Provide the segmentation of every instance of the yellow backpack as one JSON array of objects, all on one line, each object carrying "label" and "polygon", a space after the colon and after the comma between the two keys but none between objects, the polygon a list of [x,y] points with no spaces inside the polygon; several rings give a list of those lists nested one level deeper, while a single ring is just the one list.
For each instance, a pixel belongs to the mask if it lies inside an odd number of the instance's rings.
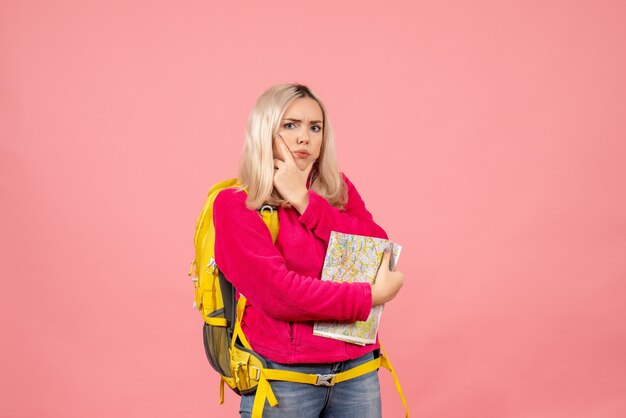
[{"label": "yellow backpack", "polygon": [[[409,414],[407,405],[396,375],[383,350],[377,358],[354,368],[334,375],[307,374],[268,368],[264,359],[253,351],[242,330],[241,324],[247,300],[242,294],[236,299],[237,291],[219,270],[215,263],[215,231],[213,223],[213,206],[216,196],[224,189],[242,187],[237,179],[229,179],[216,184],[209,191],[208,196],[196,225],[194,240],[195,258],[191,264],[189,273],[194,285],[194,308],[199,310],[204,320],[203,333],[205,351],[210,364],[221,375],[220,384],[220,404],[224,403],[224,383],[238,394],[249,394],[256,393],[252,411],[252,418],[261,418],[266,399],[272,407],[278,406],[278,402],[268,381],[277,380],[328,386],[360,376],[382,367],[387,368],[391,373],[405,408],[407,418]],[[274,243],[278,234],[278,213],[272,206],[264,206],[258,212],[270,231]]]},{"label": "yellow backpack", "polygon": [[[245,298],[240,296],[238,305],[235,301],[235,290],[216,266],[214,256],[215,231],[213,223],[213,205],[216,197],[223,189],[241,187],[237,179],[229,179],[216,184],[211,188],[197,223],[194,238],[195,258],[191,265],[189,274],[194,284],[194,308],[200,311],[204,320],[203,336],[206,355],[212,367],[221,375],[220,390],[220,403],[223,403],[224,382],[238,394],[254,393],[260,379],[260,370],[266,366],[264,359],[253,352],[239,324],[245,307]],[[268,206],[261,214],[265,223],[271,231],[274,241],[278,232],[278,213]]]}]

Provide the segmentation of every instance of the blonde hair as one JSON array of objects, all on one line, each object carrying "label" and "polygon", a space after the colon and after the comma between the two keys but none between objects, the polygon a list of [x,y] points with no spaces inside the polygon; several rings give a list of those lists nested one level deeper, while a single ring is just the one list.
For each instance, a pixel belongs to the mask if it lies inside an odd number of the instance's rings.
[{"label": "blonde hair", "polygon": [[332,206],[340,208],[347,203],[347,187],[339,171],[336,159],[333,132],[323,104],[319,98],[306,86],[298,84],[280,84],[271,87],[259,97],[248,119],[244,149],[239,172],[239,179],[243,188],[247,189],[247,199],[246,204],[249,209],[257,209],[266,204],[277,206],[285,206],[289,203],[277,192],[273,185],[274,170],[273,139],[277,133],[286,108],[296,99],[307,97],[316,101],[322,110],[323,120],[323,133],[320,154],[311,171],[310,188],[329,202]]}]

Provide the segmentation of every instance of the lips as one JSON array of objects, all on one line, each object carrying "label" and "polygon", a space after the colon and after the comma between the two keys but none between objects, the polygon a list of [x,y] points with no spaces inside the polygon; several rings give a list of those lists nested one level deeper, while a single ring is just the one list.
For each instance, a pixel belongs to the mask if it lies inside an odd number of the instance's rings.
[{"label": "lips", "polygon": [[298,151],[294,151],[293,153],[296,157],[305,158],[309,157],[310,155],[310,153],[304,150],[296,150]]}]

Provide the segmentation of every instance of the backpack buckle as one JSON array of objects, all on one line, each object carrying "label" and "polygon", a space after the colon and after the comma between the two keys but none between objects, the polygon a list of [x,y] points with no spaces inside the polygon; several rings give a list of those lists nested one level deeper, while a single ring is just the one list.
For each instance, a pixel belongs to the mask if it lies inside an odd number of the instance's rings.
[{"label": "backpack buckle", "polygon": [[330,374],[322,375],[318,374],[317,376],[317,380],[314,384],[314,385],[319,386],[325,386],[329,387],[334,385],[336,382],[336,374]]},{"label": "backpack buckle", "polygon": [[250,375],[250,378],[256,381],[259,381],[261,376],[261,369],[255,366],[249,366],[249,372],[255,371],[255,375],[253,376]]}]

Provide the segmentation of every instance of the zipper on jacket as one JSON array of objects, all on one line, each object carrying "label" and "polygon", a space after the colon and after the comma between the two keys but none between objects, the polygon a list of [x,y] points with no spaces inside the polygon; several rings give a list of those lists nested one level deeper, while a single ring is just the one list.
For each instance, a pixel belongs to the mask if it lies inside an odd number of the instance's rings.
[{"label": "zipper on jacket", "polygon": [[294,323],[291,321],[289,321],[289,335],[291,343],[292,345],[294,342]]}]

